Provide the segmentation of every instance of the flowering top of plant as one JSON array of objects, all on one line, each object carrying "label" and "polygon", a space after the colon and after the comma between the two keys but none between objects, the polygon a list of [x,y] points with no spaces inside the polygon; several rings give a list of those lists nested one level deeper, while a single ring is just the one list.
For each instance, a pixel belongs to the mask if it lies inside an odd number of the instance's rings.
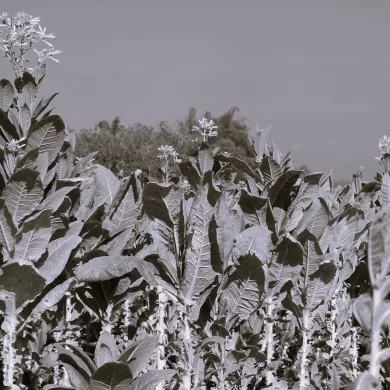
[{"label": "flowering top of plant", "polygon": [[163,145],[157,149],[161,152],[161,154],[157,156],[157,157],[166,161],[173,160],[173,162],[180,163],[182,160],[178,158],[178,154],[175,150],[173,146],[167,145]]},{"label": "flowering top of plant", "polygon": [[[59,50],[55,50],[52,44],[47,41],[47,39],[55,39],[55,35],[46,33],[46,28],[43,29],[39,24],[40,20],[38,17],[33,18],[32,16],[20,11],[13,20],[7,16],[7,12],[0,15],[0,48],[4,53],[4,57],[8,58],[11,63],[17,77],[21,77],[24,71],[33,71],[48,58],[56,62],[60,62],[52,56],[63,53]],[[32,49],[38,54],[38,64],[33,68],[25,68],[24,63],[29,63],[29,58],[25,57],[25,54]],[[42,42],[49,46],[49,49],[38,50],[34,48],[38,42]]]},{"label": "flowering top of plant", "polygon": [[378,146],[378,147],[382,154],[389,153],[390,153],[390,137],[387,137],[385,134],[380,140]]},{"label": "flowering top of plant", "polygon": [[192,131],[200,132],[203,137],[204,141],[206,141],[208,137],[214,137],[218,135],[218,133],[216,130],[212,130],[217,128],[218,127],[214,125],[213,119],[208,122],[206,118],[202,118],[199,122],[200,123],[200,127],[196,126],[193,126]]},{"label": "flowering top of plant", "polygon": [[385,134],[379,141],[378,148],[381,152],[381,156],[379,157],[374,158],[379,161],[382,160],[383,155],[386,154],[390,154],[390,137],[387,137]]}]

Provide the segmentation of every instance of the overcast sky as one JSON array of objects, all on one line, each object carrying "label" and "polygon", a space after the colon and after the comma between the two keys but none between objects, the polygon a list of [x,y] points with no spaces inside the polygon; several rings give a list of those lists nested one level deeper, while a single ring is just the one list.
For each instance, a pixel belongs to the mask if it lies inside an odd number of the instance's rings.
[{"label": "overcast sky", "polygon": [[[376,171],[383,172],[374,157],[379,156],[378,139],[385,134],[390,135],[390,52],[389,48],[390,26],[390,1],[386,0],[268,0],[199,0],[195,1],[175,0],[92,0],[42,1],[2,0],[0,10],[12,16],[21,11],[41,18],[41,25],[57,36],[55,47],[64,51],[59,64],[49,61],[43,92],[44,97],[58,91],[54,106],[70,128],[92,128],[99,120],[110,120],[119,115],[124,124],[141,123],[154,124],[163,119],[171,123],[186,117],[189,106],[196,108],[199,120],[207,109],[216,117],[236,105],[241,109],[236,118],[245,117],[250,128],[272,125],[270,138],[284,151],[295,144],[301,145],[292,154],[297,165],[305,163],[313,171],[327,172],[333,168],[334,179],[350,178],[363,165],[365,180],[372,180]],[[4,58],[0,58],[0,78],[13,76]]]}]

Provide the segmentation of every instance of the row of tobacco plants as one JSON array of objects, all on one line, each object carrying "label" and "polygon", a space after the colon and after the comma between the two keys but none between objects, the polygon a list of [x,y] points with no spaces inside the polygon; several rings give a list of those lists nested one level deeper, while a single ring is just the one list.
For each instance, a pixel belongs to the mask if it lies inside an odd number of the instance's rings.
[{"label": "row of tobacco plants", "polygon": [[[80,159],[74,156],[74,137],[67,130],[61,117],[47,110],[54,96],[38,100],[38,91],[45,76],[44,62],[34,69],[38,75],[20,68],[8,51],[17,77],[14,81],[0,80],[0,242],[1,383],[4,389],[148,390],[265,389],[359,389],[390,388],[390,346],[387,324],[390,262],[389,249],[390,146],[387,137],[382,140],[380,162],[384,170],[370,183],[363,183],[361,170],[345,188],[334,188],[331,175],[309,174],[294,168],[289,152],[283,156],[275,144],[268,145],[268,130],[259,130],[253,143],[258,168],[252,169],[240,159],[207,146],[209,138],[219,133],[213,124],[203,119],[195,130],[201,133],[198,156],[180,161],[173,147],[160,147],[161,182],[152,182],[140,170],[121,180],[103,166],[94,163],[95,152]],[[32,32],[38,20],[18,13],[18,25],[8,31]],[[171,174],[173,164],[179,164],[181,177]]]}]

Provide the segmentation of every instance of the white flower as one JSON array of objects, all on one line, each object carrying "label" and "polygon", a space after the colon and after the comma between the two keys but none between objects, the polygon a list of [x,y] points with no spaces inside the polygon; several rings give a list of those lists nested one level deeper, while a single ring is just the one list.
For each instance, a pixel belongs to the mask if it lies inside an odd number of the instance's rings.
[{"label": "white flower", "polygon": [[156,157],[164,160],[168,162],[170,159],[174,161],[172,162],[180,163],[182,160],[178,158],[178,154],[175,150],[173,146],[167,145],[162,145],[162,146],[158,148],[158,151],[162,153]]},{"label": "white flower", "polygon": [[[24,62],[28,63],[30,59],[24,56],[29,50],[33,49],[38,55],[38,66],[47,59],[59,62],[52,56],[63,53],[61,51],[55,50],[52,44],[47,41],[47,39],[55,39],[55,35],[46,33],[46,28],[44,29],[39,25],[40,19],[37,17],[33,18],[32,16],[20,11],[13,20],[7,17],[7,13],[0,14],[0,49],[4,51],[4,56],[8,58],[12,64],[15,72],[17,76],[21,76],[25,70],[35,70],[35,68],[24,68]],[[34,48],[38,42],[42,42],[51,48],[39,51]]]},{"label": "white flower", "polygon": [[378,145],[378,149],[380,150],[382,154],[389,153],[390,153],[390,137],[387,137],[385,134],[380,140]]},{"label": "white flower", "polygon": [[212,130],[217,128],[218,127],[214,125],[213,119],[208,122],[206,118],[202,118],[201,120],[198,120],[200,124],[200,127],[196,126],[193,126],[192,131],[199,132],[200,132],[204,139],[204,141],[206,141],[208,136],[209,137],[214,137],[218,135],[218,131]]}]

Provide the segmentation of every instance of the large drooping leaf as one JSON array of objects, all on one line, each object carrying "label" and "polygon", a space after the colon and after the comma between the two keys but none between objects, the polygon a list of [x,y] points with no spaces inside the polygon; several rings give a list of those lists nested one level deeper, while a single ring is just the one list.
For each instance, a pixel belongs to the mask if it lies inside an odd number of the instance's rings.
[{"label": "large drooping leaf", "polygon": [[113,173],[102,165],[96,164],[95,179],[96,192],[95,193],[95,199],[101,199],[105,201],[107,210],[113,201],[120,187],[120,182]]},{"label": "large drooping leaf", "polygon": [[79,245],[82,240],[82,238],[78,236],[66,236],[50,242],[47,247],[48,253],[48,257],[43,264],[38,270],[40,275],[45,278],[47,284],[49,284],[57,278],[61,274],[69,260],[70,255],[73,250]]},{"label": "large drooping leaf", "polygon": [[36,123],[29,129],[25,151],[28,152],[39,147],[39,153],[48,152],[48,162],[50,166],[59,153],[65,139],[65,125],[61,117],[57,115],[51,115]]},{"label": "large drooping leaf", "polygon": [[70,278],[52,289],[46,294],[43,297],[32,310],[25,322],[27,322],[29,318],[36,317],[40,315],[45,311],[50,309],[58,303],[64,297],[66,292],[69,291],[76,282],[75,278]]},{"label": "large drooping leaf", "polygon": [[304,250],[299,242],[291,236],[289,235],[284,237],[278,245],[276,249],[277,253],[268,268],[268,272],[269,282],[272,281],[274,291],[278,286],[279,290],[286,282],[295,278],[298,274],[300,270],[300,267],[303,263]]},{"label": "large drooping leaf", "polygon": [[0,109],[5,112],[7,112],[11,105],[13,101],[15,92],[13,87],[9,80],[5,79],[1,79],[0,82]]},{"label": "large drooping leaf", "polygon": [[122,184],[113,202],[115,205],[111,212],[112,204],[109,213],[109,217],[113,228],[109,230],[131,229],[134,227],[140,213],[140,203],[136,201],[135,195],[137,190],[136,185],[136,179],[134,173]]},{"label": "large drooping leaf", "polygon": [[244,255],[238,258],[235,272],[229,278],[226,285],[223,288],[221,299],[224,310],[229,319],[236,314],[240,320],[248,319],[252,312],[259,308],[261,304],[260,299],[264,291],[265,275],[262,261],[254,255]]},{"label": "large drooping leaf", "polygon": [[376,214],[370,228],[368,248],[368,266],[371,282],[373,286],[380,287],[390,270],[390,239],[389,241],[390,233],[389,231],[390,227],[390,204],[387,204],[380,212]]},{"label": "large drooping leaf", "polygon": [[5,203],[4,199],[0,199],[0,244],[4,246],[9,254],[13,251],[15,243],[15,238],[16,230],[15,225],[12,219],[12,216],[9,211]]},{"label": "large drooping leaf", "polygon": [[45,198],[42,203],[41,202],[37,208],[37,210],[51,210],[53,213],[57,211],[64,201],[65,197],[73,190],[77,187],[73,187],[69,186],[70,187],[64,187],[52,193]]},{"label": "large drooping leaf", "polygon": [[43,191],[42,184],[40,180],[38,172],[32,170],[27,168],[22,169],[17,171],[12,175],[7,184],[2,195],[2,199],[4,199],[7,207],[12,216],[15,225],[17,226],[21,220],[32,212],[40,202],[43,196]]},{"label": "large drooping leaf", "polygon": [[176,373],[176,371],[172,369],[166,369],[162,370],[151,370],[144,374],[139,377],[132,383],[131,390],[148,390],[153,389],[160,383],[164,381],[169,381]]},{"label": "large drooping leaf", "polygon": [[322,174],[323,173],[313,173],[315,174],[306,175],[303,177],[299,187],[298,192],[288,208],[285,219],[283,222],[282,228],[289,232],[296,228],[303,216],[303,210],[301,209],[306,209],[318,196],[318,192],[319,184]]},{"label": "large drooping leaf", "polygon": [[224,264],[224,270],[229,266],[229,257],[233,247],[233,243],[237,236],[244,230],[245,224],[243,214],[230,208],[227,201],[227,196],[226,192],[223,192],[217,202],[215,207],[216,213],[217,232],[219,251]]},{"label": "large drooping leaf", "polygon": [[38,260],[45,251],[51,237],[51,232],[52,230],[50,218],[51,212],[50,210],[45,210],[26,221],[25,221],[17,233],[15,240],[15,249],[12,258],[16,261],[30,260],[34,262]]},{"label": "large drooping leaf", "polygon": [[118,359],[119,351],[117,347],[115,339],[108,331],[103,330],[100,334],[99,338],[96,344],[94,358],[95,363],[98,368],[109,362],[114,362]]},{"label": "large drooping leaf", "polygon": [[214,281],[217,274],[215,268],[221,267],[218,248],[216,228],[217,228],[214,214],[215,210],[214,207],[220,193],[216,191],[212,185],[212,176],[210,170],[204,177],[204,182],[203,186],[199,187],[191,207],[190,215],[187,224],[187,232],[190,242],[185,254],[182,290],[187,303],[195,302],[202,292],[206,290]]},{"label": "large drooping leaf", "polygon": [[0,127],[2,139],[0,142],[3,150],[5,145],[4,140],[7,142],[11,142],[13,140],[17,140],[19,139],[19,135],[16,129],[16,128],[10,120],[7,115],[4,111],[0,109]]},{"label": "large drooping leaf", "polygon": [[115,256],[107,256],[97,257],[80,266],[75,275],[79,281],[90,281],[88,282],[109,280],[115,278],[120,277],[130,272],[139,265],[140,261],[139,257],[113,255]]},{"label": "large drooping leaf", "polygon": [[151,336],[134,342],[122,352],[118,358],[118,361],[122,362],[127,363],[130,368],[133,378],[136,378],[145,367],[154,353],[158,343],[158,336]]},{"label": "large drooping leaf", "polygon": [[279,206],[279,204],[283,203],[288,196],[291,188],[296,182],[302,173],[301,171],[290,170],[286,172],[279,176],[274,184],[269,188],[268,194],[271,205],[275,206]]},{"label": "large drooping leaf", "polygon": [[92,376],[90,380],[90,384],[86,390],[130,390],[133,377],[130,370],[129,366],[127,364],[120,362],[110,362],[105,364],[96,371]]},{"label": "large drooping leaf", "polygon": [[156,183],[147,183],[144,189],[142,198],[145,212],[148,217],[152,220],[161,220],[165,225],[159,225],[159,230],[164,237],[169,241],[172,240],[174,243],[174,249],[177,255],[180,253],[180,249],[183,242],[184,224],[184,220],[182,200],[182,195],[180,191],[180,188],[175,185],[164,186]]},{"label": "large drooping leaf", "polygon": [[252,195],[243,189],[241,192],[241,196],[239,201],[239,205],[245,217],[246,223],[250,223],[252,225],[256,225],[267,226],[266,217],[267,203],[267,199]]},{"label": "large drooping leaf", "polygon": [[32,266],[25,264],[21,265],[15,262],[4,265],[1,269],[2,273],[0,276],[0,289],[10,292],[15,293],[15,302],[16,308],[20,307],[36,297],[43,289],[46,281],[38,274]]},{"label": "large drooping leaf", "polygon": [[232,258],[234,262],[238,262],[240,257],[248,255],[254,255],[263,263],[267,262],[270,258],[271,242],[271,236],[270,232],[267,227],[261,226],[253,226],[247,229],[246,229],[237,236],[233,247],[232,254]]},{"label": "large drooping leaf", "polygon": [[331,214],[327,205],[325,201],[321,198],[316,198],[318,199],[314,199],[310,206],[304,210],[304,214],[302,218],[294,231],[294,235],[298,235],[306,229],[313,234],[318,238],[320,238],[329,221],[331,217]]}]

